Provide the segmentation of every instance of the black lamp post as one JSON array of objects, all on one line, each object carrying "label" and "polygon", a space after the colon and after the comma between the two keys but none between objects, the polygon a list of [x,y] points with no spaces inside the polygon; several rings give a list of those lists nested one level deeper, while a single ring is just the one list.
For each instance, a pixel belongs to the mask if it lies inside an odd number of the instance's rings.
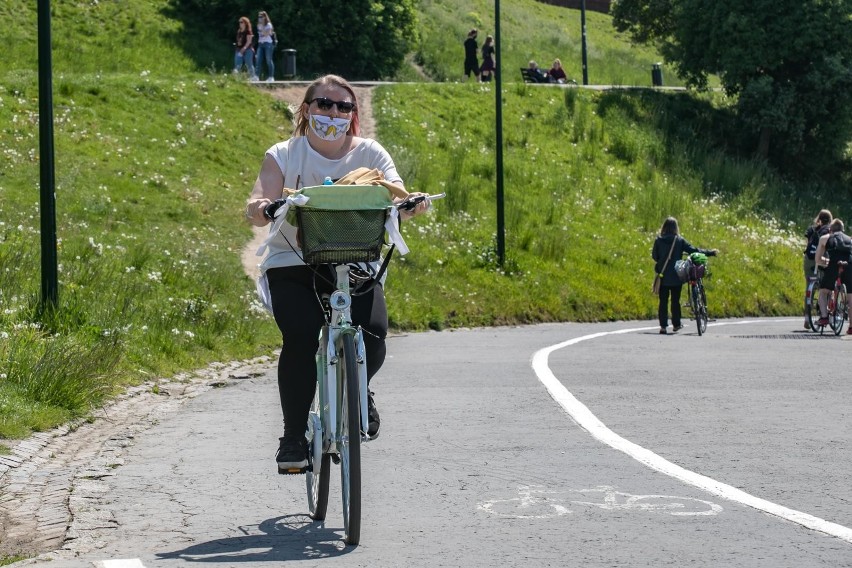
[{"label": "black lamp post", "polygon": [[496,114],[495,118],[496,138],[496,191],[497,213],[497,251],[498,263],[502,268],[505,258],[505,232],[504,209],[503,162],[502,113],[502,80],[500,48],[501,48],[500,29],[500,0],[495,0],[495,40],[496,44],[495,51],[495,96]]},{"label": "black lamp post", "polygon": [[39,115],[40,181],[40,208],[42,291],[42,307],[57,307],[58,297],[57,243],[56,230],[55,195],[54,151],[52,84],[51,36],[50,25],[50,0],[38,0],[38,37]]},{"label": "black lamp post", "polygon": [[586,35],[586,4],[585,0],[581,0],[581,27],[582,49],[582,62],[583,84],[588,86],[587,50]]}]

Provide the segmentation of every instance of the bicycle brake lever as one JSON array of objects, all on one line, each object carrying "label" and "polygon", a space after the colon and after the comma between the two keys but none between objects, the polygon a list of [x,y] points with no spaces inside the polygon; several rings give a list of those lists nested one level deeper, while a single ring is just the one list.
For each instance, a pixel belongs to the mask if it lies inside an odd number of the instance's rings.
[{"label": "bicycle brake lever", "polygon": [[275,215],[276,211],[282,207],[285,203],[285,199],[278,199],[265,206],[263,211],[264,217],[271,221],[275,221]]},{"label": "bicycle brake lever", "polygon": [[427,199],[431,200],[440,199],[445,197],[446,193],[442,193],[434,195],[420,195],[412,198],[412,197],[407,198],[401,202],[398,206],[398,208],[406,211],[410,211],[414,209],[417,205],[421,203]]}]

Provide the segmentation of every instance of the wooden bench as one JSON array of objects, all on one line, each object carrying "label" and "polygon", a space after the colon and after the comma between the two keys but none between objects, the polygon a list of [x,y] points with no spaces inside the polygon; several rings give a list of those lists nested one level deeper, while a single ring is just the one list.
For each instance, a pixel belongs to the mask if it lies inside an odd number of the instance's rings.
[{"label": "wooden bench", "polygon": [[538,83],[531,69],[527,67],[521,67],[520,69],[524,83]]}]

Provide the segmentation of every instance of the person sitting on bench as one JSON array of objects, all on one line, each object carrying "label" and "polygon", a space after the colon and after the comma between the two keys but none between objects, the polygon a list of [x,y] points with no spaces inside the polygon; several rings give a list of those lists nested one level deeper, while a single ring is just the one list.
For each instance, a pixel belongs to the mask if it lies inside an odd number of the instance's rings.
[{"label": "person sitting on bench", "polygon": [[547,73],[542,70],[534,60],[530,60],[528,66],[529,72],[534,78],[538,83],[548,83],[549,81]]}]

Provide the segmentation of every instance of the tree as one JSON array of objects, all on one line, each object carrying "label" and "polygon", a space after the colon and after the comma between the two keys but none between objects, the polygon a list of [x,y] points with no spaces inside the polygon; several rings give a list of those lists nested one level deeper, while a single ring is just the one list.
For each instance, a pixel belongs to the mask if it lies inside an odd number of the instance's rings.
[{"label": "tree", "polygon": [[391,77],[397,72],[410,48],[416,41],[416,14],[412,0],[350,0],[321,0],[310,2],[302,0],[283,0],[275,6],[281,22],[276,25],[287,46],[297,49],[300,69],[314,74],[335,73],[350,79],[381,79]]},{"label": "tree", "polygon": [[706,89],[709,73],[718,75],[727,94],[735,98],[737,111],[744,127],[758,140],[756,154],[789,170],[797,164],[808,164],[812,167],[836,167],[843,164],[852,133],[852,0],[641,0],[619,0],[612,8],[615,29],[629,32],[635,41],[655,43],[689,86]]}]

